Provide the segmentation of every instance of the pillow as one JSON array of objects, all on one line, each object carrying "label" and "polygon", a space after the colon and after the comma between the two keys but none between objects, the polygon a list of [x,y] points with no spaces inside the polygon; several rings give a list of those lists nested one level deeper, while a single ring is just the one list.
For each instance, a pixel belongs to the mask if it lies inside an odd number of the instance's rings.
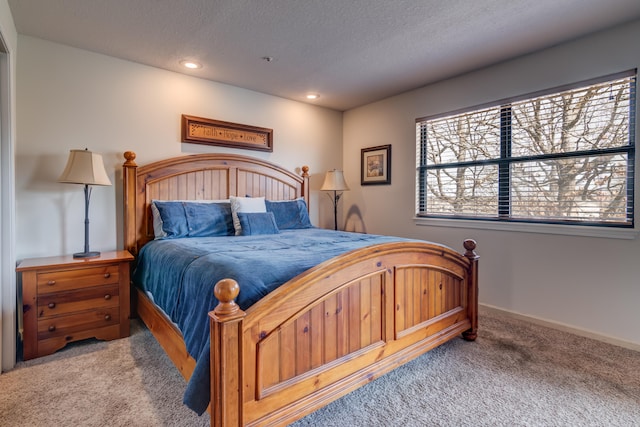
[{"label": "pillow", "polygon": [[222,236],[234,235],[235,231],[232,219],[230,203],[191,203],[183,202],[188,229],[188,237],[199,237]]},{"label": "pillow", "polygon": [[[151,207],[153,221],[154,235],[155,239],[176,238],[189,236],[189,227],[184,209],[184,203],[189,205],[194,204],[229,203],[229,199],[225,200],[152,200]],[[166,225],[163,223],[167,221]]]},{"label": "pillow", "polygon": [[173,238],[187,237],[188,233],[188,227],[183,203],[178,201],[153,201],[151,207],[154,221],[154,234],[156,239]]},{"label": "pillow", "polygon": [[302,197],[294,200],[280,201],[265,201],[266,207],[268,212],[273,212],[277,225],[280,230],[289,229],[295,229],[312,228],[313,226],[310,221],[307,206],[305,201]]},{"label": "pillow", "polygon": [[238,212],[238,216],[241,227],[241,235],[245,236],[254,235],[279,234],[279,232],[274,215],[270,212],[260,212],[256,213],[244,212]]},{"label": "pillow", "polygon": [[235,235],[241,235],[242,227],[238,217],[238,213],[262,213],[266,212],[265,197],[239,197],[231,196],[230,199],[233,222],[235,230]]}]

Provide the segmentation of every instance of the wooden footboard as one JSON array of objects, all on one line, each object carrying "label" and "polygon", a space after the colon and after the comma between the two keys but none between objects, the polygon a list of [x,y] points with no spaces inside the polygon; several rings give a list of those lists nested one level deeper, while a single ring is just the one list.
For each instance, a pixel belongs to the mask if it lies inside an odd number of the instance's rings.
[{"label": "wooden footboard", "polygon": [[212,354],[211,363],[211,424],[217,426],[262,425],[284,425],[302,417],[404,363],[461,334],[468,340],[476,339],[477,321],[477,259],[474,241],[464,241],[466,252],[463,256],[443,246],[426,243],[389,243],[356,250],[323,263],[288,282],[244,312],[233,303],[240,287],[232,280],[223,280],[216,285],[215,293],[221,304],[210,314]]}]

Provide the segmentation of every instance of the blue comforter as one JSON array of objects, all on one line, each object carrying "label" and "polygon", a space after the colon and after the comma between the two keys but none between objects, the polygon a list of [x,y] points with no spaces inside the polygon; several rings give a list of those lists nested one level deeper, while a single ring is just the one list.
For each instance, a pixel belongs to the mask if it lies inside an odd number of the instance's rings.
[{"label": "blue comforter", "polygon": [[139,253],[138,264],[133,276],[134,283],[151,294],[155,303],[162,308],[182,332],[188,353],[196,360],[196,368],[187,387],[183,403],[201,415],[205,411],[210,401],[209,378],[209,324],[207,315],[218,303],[213,294],[213,288],[220,279],[231,278],[240,284],[240,293],[236,301],[241,309],[245,310],[264,296],[297,275],[324,261],[348,251],[378,243],[405,240],[395,237],[362,234],[312,228],[311,229],[283,230],[278,234],[250,236],[203,237],[152,241],[145,245]]}]

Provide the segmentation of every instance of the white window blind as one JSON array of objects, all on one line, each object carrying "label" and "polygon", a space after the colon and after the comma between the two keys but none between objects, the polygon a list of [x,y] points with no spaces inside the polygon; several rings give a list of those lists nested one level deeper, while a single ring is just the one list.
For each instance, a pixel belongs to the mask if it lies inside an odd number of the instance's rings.
[{"label": "white window blind", "polygon": [[633,227],[635,142],[636,72],[634,70],[595,81],[501,102],[468,111],[416,120],[417,176],[417,216],[492,220],[605,225]]}]

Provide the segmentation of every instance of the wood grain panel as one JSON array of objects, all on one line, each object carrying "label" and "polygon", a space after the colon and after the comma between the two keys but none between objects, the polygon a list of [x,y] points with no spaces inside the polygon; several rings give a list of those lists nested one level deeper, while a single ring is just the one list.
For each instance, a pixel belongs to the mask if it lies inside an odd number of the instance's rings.
[{"label": "wood grain panel", "polygon": [[[259,398],[264,397],[311,374],[316,374],[319,367],[331,365],[381,340],[383,336],[383,325],[381,313],[383,309],[382,282],[384,272],[380,274],[351,282],[336,292],[323,298],[276,328],[257,344],[258,363],[256,372]],[[275,359],[279,362],[277,368],[272,364]]]},{"label": "wood grain panel", "polygon": [[146,193],[148,204],[153,200],[219,200],[229,198],[228,171],[226,170],[207,169],[190,172],[186,172],[160,181],[148,183]]},{"label": "wood grain panel", "polygon": [[241,196],[260,197],[264,197],[268,200],[290,200],[297,198],[297,189],[295,185],[286,184],[282,181],[253,171],[243,170],[238,170],[238,194]]},{"label": "wood grain panel", "polygon": [[336,295],[336,309],[335,313],[337,330],[336,337],[336,343],[337,357],[340,358],[348,353],[348,327],[346,319],[347,298],[344,292],[338,292]]},{"label": "wood grain panel", "polygon": [[37,274],[37,289],[39,294],[43,294],[76,289],[81,285],[85,287],[109,284],[117,284],[119,281],[119,270],[118,265],[112,265],[108,266],[80,269],[74,269]]},{"label": "wood grain panel", "polygon": [[311,326],[309,334],[312,346],[315,345],[321,348],[315,352],[312,348],[311,350],[310,369],[316,368],[323,364],[325,359],[325,355],[323,341],[325,334],[326,322],[323,321],[323,315],[325,306],[324,302],[314,307],[310,310],[310,318]]},{"label": "wood grain panel", "polygon": [[40,318],[94,309],[102,307],[117,307],[120,305],[119,296],[119,284],[98,287],[84,288],[72,291],[45,294],[38,299],[38,317]]},{"label": "wood grain panel", "polygon": [[338,348],[337,344],[338,340],[338,336],[337,332],[338,330],[336,313],[338,309],[337,296],[334,294],[329,296],[324,300],[323,305],[325,315],[323,321],[324,328],[322,332],[323,333],[324,351],[324,360],[336,360],[338,357]]},{"label": "wood grain panel", "polygon": [[[370,339],[367,343],[363,343],[363,346],[372,344],[376,342],[384,340],[385,332],[384,334],[383,301],[380,301],[380,305],[376,300],[378,295],[383,295],[383,275],[375,275],[370,277],[369,298],[370,318],[368,322],[370,333]],[[378,329],[378,325],[382,325],[382,327]]]},{"label": "wood grain panel", "polygon": [[38,339],[42,340],[53,337],[73,334],[75,332],[83,331],[93,329],[98,329],[105,326],[118,325],[119,321],[119,307],[107,307],[75,314],[65,315],[55,317],[43,318],[38,320]]},{"label": "wood grain panel", "polygon": [[395,291],[396,309],[396,337],[402,336],[403,331],[408,331],[429,321],[463,306],[463,278],[452,272],[436,267],[417,265],[396,267],[396,287]]},{"label": "wood grain panel", "polygon": [[347,317],[348,351],[349,353],[357,351],[361,348],[360,331],[361,300],[360,285],[355,285],[349,287],[346,293],[348,300],[347,306],[348,308],[346,313]]},{"label": "wood grain panel", "polygon": [[[286,380],[294,377],[296,370],[296,360],[298,356],[296,353],[296,335],[295,322],[289,322],[281,328],[279,332],[280,338],[279,342],[280,346],[279,357],[280,365],[278,382]],[[267,370],[268,365],[272,361],[265,361],[264,365]]]},{"label": "wood grain panel", "polygon": [[[281,339],[283,334],[274,334],[270,339],[270,345],[267,345],[260,348],[261,356],[267,365],[261,370],[260,374],[263,382],[270,385],[277,384],[282,376],[282,374],[279,363],[280,357],[280,353],[282,346]],[[255,369],[252,373],[257,377],[257,372]],[[257,399],[257,396],[251,395],[251,399]],[[252,390],[252,394],[256,394],[256,390]]]},{"label": "wood grain panel", "polygon": [[372,336],[371,319],[371,312],[373,311],[371,305],[371,299],[372,285],[369,279],[366,284],[359,286],[360,296],[360,315],[357,320],[360,334],[356,339],[358,342],[358,348],[363,348],[367,346],[371,343]]},{"label": "wood grain panel", "polygon": [[[296,339],[296,348],[302,350],[295,352],[296,359],[295,362],[295,375],[300,375],[310,370],[311,368],[311,360],[315,352],[310,338],[312,326],[310,321],[311,317],[311,309],[302,315],[295,321]],[[315,327],[317,329],[321,328]]]}]

